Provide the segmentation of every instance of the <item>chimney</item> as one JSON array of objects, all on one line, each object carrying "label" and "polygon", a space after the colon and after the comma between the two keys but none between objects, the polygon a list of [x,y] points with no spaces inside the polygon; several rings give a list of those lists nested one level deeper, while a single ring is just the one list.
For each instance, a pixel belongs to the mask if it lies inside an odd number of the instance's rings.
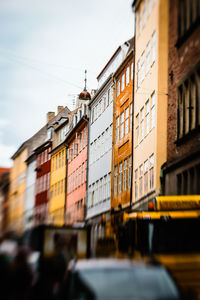
[{"label": "chimney", "polygon": [[48,112],[46,118],[47,123],[49,123],[55,116],[55,112]]},{"label": "chimney", "polygon": [[58,106],[57,109],[57,114],[58,114],[65,108],[62,106]]}]

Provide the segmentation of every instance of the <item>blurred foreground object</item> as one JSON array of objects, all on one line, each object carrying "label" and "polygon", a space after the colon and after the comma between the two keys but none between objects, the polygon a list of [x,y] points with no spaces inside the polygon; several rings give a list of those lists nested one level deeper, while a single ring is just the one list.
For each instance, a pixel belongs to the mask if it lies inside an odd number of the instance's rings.
[{"label": "blurred foreground object", "polygon": [[121,299],[119,300],[128,299],[169,299],[180,299],[179,291],[167,271],[161,265],[154,265],[139,261],[133,261],[126,259],[122,260],[116,259],[91,259],[89,260],[85,260],[71,261],[69,266],[67,279],[64,288],[62,299]]}]

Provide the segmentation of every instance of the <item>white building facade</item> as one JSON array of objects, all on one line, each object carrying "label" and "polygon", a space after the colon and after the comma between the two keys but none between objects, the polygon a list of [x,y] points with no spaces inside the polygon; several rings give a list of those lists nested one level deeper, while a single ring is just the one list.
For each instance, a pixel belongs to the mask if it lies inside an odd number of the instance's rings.
[{"label": "white building facade", "polygon": [[91,100],[89,104],[90,113],[88,143],[88,157],[88,179],[87,188],[88,192],[86,221],[92,226],[91,237],[91,248],[94,250],[93,255],[95,255],[95,251],[97,240],[105,235],[104,221],[108,221],[110,217],[110,207],[111,185],[111,168],[112,146],[112,138],[113,106],[113,80],[112,76],[123,60],[129,48],[128,44],[125,43],[119,47],[104,68],[97,78],[98,82],[98,90]]}]

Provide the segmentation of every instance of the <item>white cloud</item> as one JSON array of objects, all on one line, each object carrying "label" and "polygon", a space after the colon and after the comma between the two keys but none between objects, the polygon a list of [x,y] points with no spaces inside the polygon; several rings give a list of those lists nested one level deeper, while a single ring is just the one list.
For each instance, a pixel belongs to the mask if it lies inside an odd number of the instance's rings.
[{"label": "white cloud", "polygon": [[11,167],[12,165],[12,160],[10,158],[14,153],[16,151],[16,147],[12,146],[8,146],[3,144],[0,144],[0,166],[3,167]]}]

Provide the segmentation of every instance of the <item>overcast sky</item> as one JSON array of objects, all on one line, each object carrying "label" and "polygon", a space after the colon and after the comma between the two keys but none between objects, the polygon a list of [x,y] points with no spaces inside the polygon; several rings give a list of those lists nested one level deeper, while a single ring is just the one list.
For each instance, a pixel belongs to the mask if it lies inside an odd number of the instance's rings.
[{"label": "overcast sky", "polygon": [[12,166],[10,158],[20,145],[40,129],[46,123],[46,112],[51,111],[56,111],[58,105],[68,106],[71,110],[73,106],[73,95],[79,94],[84,88],[84,70],[88,69],[88,82],[87,86],[89,91],[97,86],[96,78],[119,45],[123,43],[134,35],[134,16],[131,8],[132,0],[0,0],[0,166]]}]

